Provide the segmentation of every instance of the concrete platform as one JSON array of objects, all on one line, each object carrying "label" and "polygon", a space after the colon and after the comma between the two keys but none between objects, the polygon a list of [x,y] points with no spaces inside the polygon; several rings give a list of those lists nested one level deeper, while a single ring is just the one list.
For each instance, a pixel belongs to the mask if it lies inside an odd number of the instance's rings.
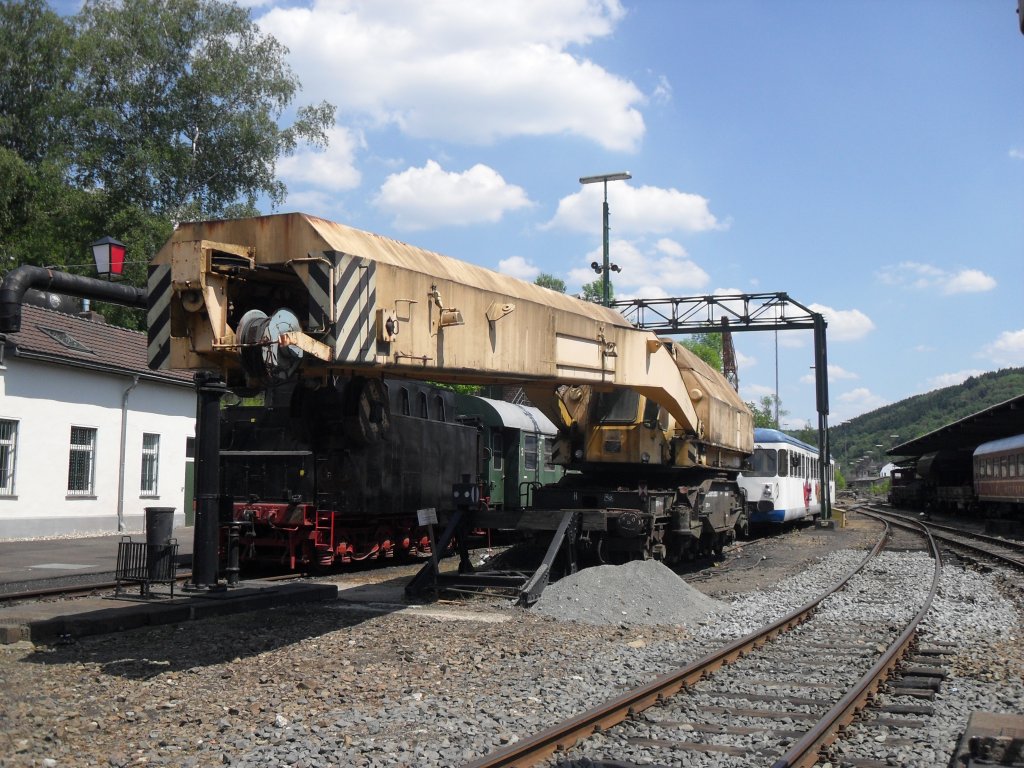
[{"label": "concrete platform", "polygon": [[[51,581],[57,584],[72,584],[79,581],[97,581],[102,575],[109,574],[108,581],[112,581],[116,567],[118,546],[123,537],[118,534],[52,539],[0,541],[0,593],[27,588],[27,582]],[[178,568],[191,568],[194,528],[178,528],[172,531],[178,545]],[[145,534],[135,533],[130,536],[132,541],[145,542]]]},{"label": "concrete platform", "polygon": [[41,643],[50,643],[88,635],[112,633],[140,627],[183,622],[301,603],[337,600],[338,588],[332,584],[305,583],[243,582],[238,587],[217,591],[175,593],[174,597],[162,596],[143,599],[129,595],[117,597],[93,597],[56,601],[28,602],[0,607],[0,644],[8,644],[24,640]]}]

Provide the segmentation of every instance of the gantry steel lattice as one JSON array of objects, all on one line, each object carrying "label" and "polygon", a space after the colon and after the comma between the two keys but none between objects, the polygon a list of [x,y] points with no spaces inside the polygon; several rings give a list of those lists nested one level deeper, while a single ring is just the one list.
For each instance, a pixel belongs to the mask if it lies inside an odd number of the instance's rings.
[{"label": "gantry steel lattice", "polygon": [[829,463],[828,416],[829,411],[826,330],[827,324],[823,315],[792,299],[784,292],[768,293],[730,294],[631,300],[612,302],[612,306],[638,328],[664,334],[701,333],[771,330],[810,329],[814,331],[814,361],[819,440],[819,480],[822,490],[822,514],[825,519],[831,518],[831,497],[827,476]]}]

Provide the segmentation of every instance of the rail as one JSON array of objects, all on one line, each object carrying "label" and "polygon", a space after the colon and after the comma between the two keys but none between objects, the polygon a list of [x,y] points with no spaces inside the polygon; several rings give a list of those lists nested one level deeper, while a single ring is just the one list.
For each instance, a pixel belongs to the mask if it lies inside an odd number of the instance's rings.
[{"label": "rail", "polygon": [[[941,556],[934,539],[924,526],[919,526],[919,530],[927,538],[934,562],[932,586],[922,607],[893,644],[887,649],[873,666],[833,708],[784,755],[773,764],[772,768],[792,768],[814,766],[819,760],[820,751],[837,738],[840,732],[870,700],[890,675],[912,644],[920,624],[929,611],[938,588],[942,567]],[[887,524],[881,517],[874,516]]]},{"label": "rail", "polygon": [[995,561],[1002,565],[1024,570],[1024,544],[926,520],[919,520],[888,509],[867,505],[860,509],[880,519],[884,519],[895,525],[906,527],[917,525],[924,527],[937,540],[955,549],[968,552],[973,556],[979,555]]},{"label": "rail", "polygon": [[495,751],[475,761],[466,764],[464,768],[530,767],[558,751],[567,749],[596,732],[613,726],[700,681],[719,669],[807,620],[824,600],[841,589],[883,549],[888,541],[890,530],[887,524],[878,541],[861,562],[824,593],[771,624],[731,643],[680,669],[663,675],[644,685],[538,733]]}]

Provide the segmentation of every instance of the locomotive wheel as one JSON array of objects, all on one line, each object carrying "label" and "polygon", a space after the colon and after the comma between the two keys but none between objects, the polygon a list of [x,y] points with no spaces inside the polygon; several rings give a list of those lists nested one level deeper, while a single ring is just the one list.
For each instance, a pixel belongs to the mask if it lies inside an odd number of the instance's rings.
[{"label": "locomotive wheel", "polygon": [[345,432],[354,443],[360,446],[365,446],[377,441],[386,439],[390,430],[390,413],[388,397],[383,381],[379,379],[354,378],[350,384],[347,396],[347,405],[348,413],[345,422]]}]

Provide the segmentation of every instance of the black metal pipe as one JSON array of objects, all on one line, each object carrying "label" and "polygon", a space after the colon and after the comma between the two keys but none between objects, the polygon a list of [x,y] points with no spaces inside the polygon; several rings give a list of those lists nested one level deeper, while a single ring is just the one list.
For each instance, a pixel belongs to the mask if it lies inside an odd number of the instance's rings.
[{"label": "black metal pipe", "polygon": [[219,500],[220,401],[227,390],[224,382],[217,374],[207,371],[200,371],[195,374],[197,397],[195,496],[196,504],[193,551],[192,587],[198,589],[210,589],[218,586]]},{"label": "black metal pipe", "polygon": [[225,568],[226,579],[228,587],[234,587],[238,585],[240,580],[240,530],[242,523],[235,521],[231,521],[227,526],[227,564]]},{"label": "black metal pipe", "polygon": [[22,265],[9,272],[0,284],[0,333],[14,333],[20,331],[22,302],[25,292],[30,288],[82,298],[95,300],[144,309],[148,309],[148,293],[146,289],[29,265]]}]

